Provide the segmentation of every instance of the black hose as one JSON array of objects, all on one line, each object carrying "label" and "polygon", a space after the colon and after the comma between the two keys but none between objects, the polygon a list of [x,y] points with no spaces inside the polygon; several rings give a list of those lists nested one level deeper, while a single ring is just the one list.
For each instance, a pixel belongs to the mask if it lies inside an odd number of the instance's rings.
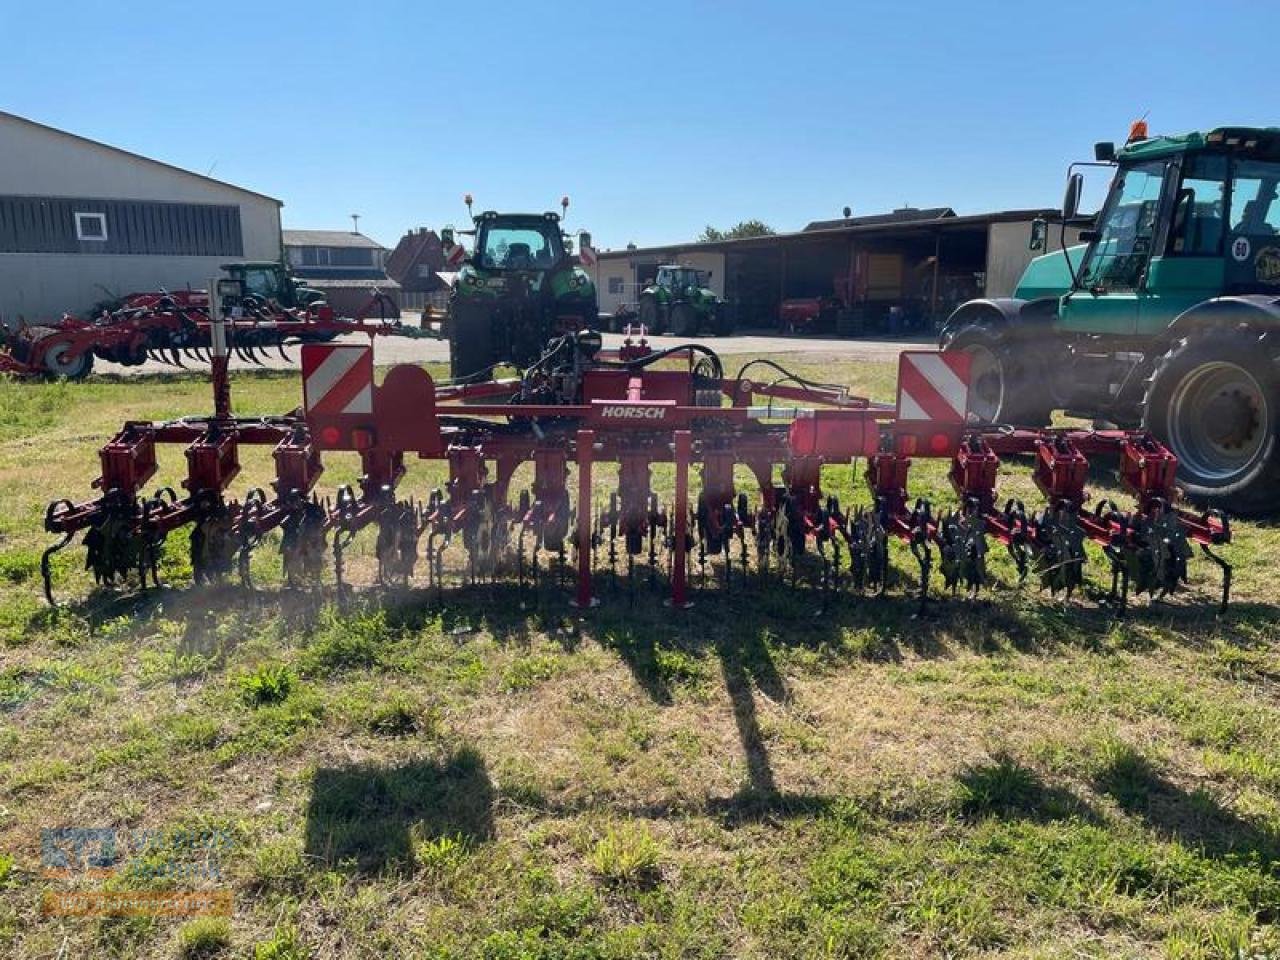
[{"label": "black hose", "polygon": [[769,367],[781,374],[782,378],[772,382],[776,384],[791,381],[803,387],[829,390],[841,392],[847,389],[842,385],[810,381],[795,374],[773,361],[763,358],[758,358],[748,362],[741,367],[735,375],[734,380],[740,383],[745,373],[753,366],[760,365]]}]

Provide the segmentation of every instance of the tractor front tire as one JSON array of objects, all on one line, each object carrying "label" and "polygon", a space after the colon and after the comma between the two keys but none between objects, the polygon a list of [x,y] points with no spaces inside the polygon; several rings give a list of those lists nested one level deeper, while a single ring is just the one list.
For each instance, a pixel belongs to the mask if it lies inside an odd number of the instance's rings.
[{"label": "tractor front tire", "polygon": [[469,378],[494,366],[491,320],[486,311],[460,310],[453,313],[449,336],[450,352],[450,376],[455,380]]},{"label": "tractor front tire", "polygon": [[664,332],[663,311],[656,299],[650,296],[641,300],[638,309],[638,321],[644,327],[647,334],[658,335]]},{"label": "tractor front tire", "polygon": [[1194,333],[1177,341],[1157,363],[1146,387],[1143,426],[1157,436],[1178,458],[1178,478],[1183,492],[1194,501],[1226,509],[1242,517],[1272,512],[1280,507],[1280,370],[1256,330],[1218,328]]},{"label": "tractor front tire", "polygon": [[689,337],[696,333],[698,326],[698,319],[696,311],[690,304],[680,303],[671,308],[670,323],[670,331],[673,336],[680,337]]},{"label": "tractor front tire", "polygon": [[970,323],[958,330],[943,346],[945,352],[966,352],[970,357],[970,414],[983,423],[999,423],[1025,427],[1040,427],[1048,424],[1053,405],[1045,378],[1044,365],[1031,347],[1012,342],[998,329],[979,323]]}]

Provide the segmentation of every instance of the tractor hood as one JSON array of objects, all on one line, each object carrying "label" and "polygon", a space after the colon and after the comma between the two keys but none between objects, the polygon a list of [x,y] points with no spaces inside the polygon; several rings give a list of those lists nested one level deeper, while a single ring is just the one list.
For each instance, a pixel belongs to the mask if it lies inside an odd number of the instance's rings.
[{"label": "tractor hood", "polygon": [[1067,264],[1066,255],[1070,256],[1072,265],[1078,270],[1085,256],[1088,244],[1081,244],[1035,258],[1026,267],[1013,294],[1015,298],[1027,300],[1061,296],[1070,291],[1072,284],[1071,272]]}]

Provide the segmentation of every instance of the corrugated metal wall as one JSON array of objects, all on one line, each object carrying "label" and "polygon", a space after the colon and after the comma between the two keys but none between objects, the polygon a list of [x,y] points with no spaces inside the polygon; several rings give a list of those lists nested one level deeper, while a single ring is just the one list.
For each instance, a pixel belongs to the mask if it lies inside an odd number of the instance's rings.
[{"label": "corrugated metal wall", "polygon": [[[243,257],[243,241],[239,206],[231,205],[197,204],[79,198],[2,196],[0,200],[0,253],[65,253]],[[75,213],[101,213],[106,217],[106,240],[79,240],[76,227]]]}]

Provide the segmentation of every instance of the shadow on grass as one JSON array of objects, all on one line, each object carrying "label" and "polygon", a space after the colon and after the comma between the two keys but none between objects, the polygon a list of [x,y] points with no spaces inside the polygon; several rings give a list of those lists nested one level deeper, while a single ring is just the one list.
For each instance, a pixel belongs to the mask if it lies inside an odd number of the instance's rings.
[{"label": "shadow on grass", "polygon": [[411,862],[413,841],[449,837],[470,841],[486,841],[494,838],[493,807],[495,792],[482,756],[475,749],[463,748],[439,760],[415,760],[394,767],[369,764],[317,769],[313,778],[305,825],[306,854],[326,864],[365,873],[381,872]]},{"label": "shadow on grass", "polygon": [[1021,819],[1044,821],[1074,818],[1096,821],[1097,816],[1088,804],[1069,790],[1048,785],[1037,772],[1006,753],[997,753],[989,761],[968,766],[956,778],[960,811],[970,817],[994,816],[1004,819]]},{"label": "shadow on grass", "polygon": [[1280,863],[1280,837],[1275,832],[1224,807],[1206,789],[1188,791],[1167,779],[1150,760],[1131,748],[1116,752],[1094,776],[1096,789],[1111,796],[1122,810],[1141,819],[1159,834],[1214,857],[1237,856],[1256,856],[1268,870]]}]

